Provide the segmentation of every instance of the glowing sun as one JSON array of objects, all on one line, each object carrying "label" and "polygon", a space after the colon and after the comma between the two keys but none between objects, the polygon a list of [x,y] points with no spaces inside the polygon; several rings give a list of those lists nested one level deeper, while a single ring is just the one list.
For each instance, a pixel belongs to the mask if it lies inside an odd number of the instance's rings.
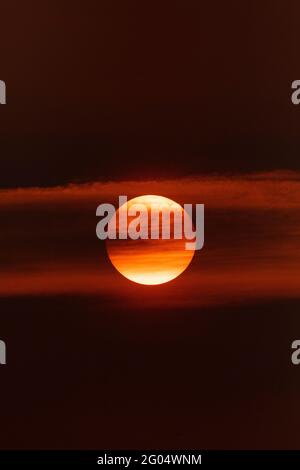
[{"label": "glowing sun", "polygon": [[[181,205],[169,199],[161,196],[145,195],[130,200],[121,207],[116,213],[116,226],[117,234],[116,239],[107,239],[106,244],[108,255],[115,268],[126,278],[139,284],[152,285],[162,284],[172,280],[179,276],[189,265],[194,255],[194,249],[186,250],[186,239],[183,234],[181,240],[173,236],[180,223],[184,220],[184,216],[190,219]],[[120,228],[119,219],[120,211],[126,211],[127,224],[130,224],[137,216],[128,215],[133,207],[139,207],[136,205],[142,205],[147,208],[147,220],[148,228],[147,233],[149,236],[134,240],[129,238],[125,239],[120,238]],[[157,222],[156,228],[151,224],[153,221],[153,208],[156,208]],[[163,232],[168,235],[168,230],[170,235],[168,239],[162,236]]]}]

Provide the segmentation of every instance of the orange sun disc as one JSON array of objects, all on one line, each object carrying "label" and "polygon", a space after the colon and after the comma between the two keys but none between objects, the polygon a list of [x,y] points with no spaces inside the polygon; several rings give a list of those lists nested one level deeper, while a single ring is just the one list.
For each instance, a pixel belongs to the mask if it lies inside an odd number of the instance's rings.
[{"label": "orange sun disc", "polygon": [[[167,198],[161,196],[145,195],[130,200],[121,207],[116,213],[116,239],[107,239],[106,244],[108,255],[115,268],[126,278],[139,284],[152,285],[162,284],[172,280],[179,276],[189,265],[194,255],[194,249],[190,250],[186,249],[186,244],[187,240],[184,235],[183,224],[184,216],[188,218],[190,217],[179,204]],[[130,238],[124,239],[119,238],[121,230],[119,220],[120,210],[126,210],[128,228],[136,216],[128,215],[128,211],[138,204],[142,205],[146,208],[148,213],[147,222],[148,223],[147,238],[134,240]],[[182,222],[182,238],[175,239],[174,235],[176,228]],[[158,212],[157,227],[154,227],[152,218],[153,208]],[[164,230],[168,235],[168,230],[170,235],[169,239],[162,238],[162,234]]]}]

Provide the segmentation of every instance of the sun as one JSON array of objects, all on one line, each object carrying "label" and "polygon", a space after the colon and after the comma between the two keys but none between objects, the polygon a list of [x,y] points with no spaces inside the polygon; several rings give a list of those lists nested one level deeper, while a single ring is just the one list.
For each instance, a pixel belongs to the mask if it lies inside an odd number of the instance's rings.
[{"label": "sun", "polygon": [[[176,230],[176,225],[183,221],[183,216],[189,217],[185,212],[182,206],[172,200],[165,197],[153,195],[145,195],[131,199],[116,212],[116,228],[117,234],[116,239],[107,239],[106,244],[108,255],[114,267],[126,278],[137,283],[147,285],[159,285],[173,280],[183,273],[190,263],[194,255],[194,249],[190,250],[186,249],[186,240],[184,236],[180,239],[173,238]],[[137,216],[129,216],[128,211],[138,204],[142,204],[147,208],[149,225],[147,238],[143,239],[139,238],[135,240],[129,238],[125,239],[119,239],[119,216],[120,210],[126,210],[128,225]],[[153,209],[154,207],[159,215],[157,220],[158,224],[154,228],[152,216]],[[170,238],[165,240],[162,236],[163,231],[168,234],[169,229]]]}]

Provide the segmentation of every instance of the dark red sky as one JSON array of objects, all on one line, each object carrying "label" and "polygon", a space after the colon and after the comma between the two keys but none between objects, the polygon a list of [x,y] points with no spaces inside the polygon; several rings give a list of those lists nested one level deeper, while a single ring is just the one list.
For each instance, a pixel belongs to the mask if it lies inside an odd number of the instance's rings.
[{"label": "dark red sky", "polygon": [[2,107],[0,112],[1,186],[55,185],[72,181],[90,181],[120,178],[166,177],[207,172],[236,172],[277,169],[299,169],[298,110],[290,102],[290,86],[299,71],[297,47],[299,30],[297,22],[300,7],[296,1],[251,1],[201,2],[197,0],[153,2],[146,5],[139,1],[123,1],[101,2],[97,0],[59,2],[51,0],[19,2],[13,0],[1,6],[2,25],[0,35],[1,78],[7,81],[9,106]]},{"label": "dark red sky", "polygon": [[[181,449],[190,448],[298,448],[300,372],[290,363],[290,344],[300,334],[299,307],[299,111],[290,101],[290,83],[299,77],[299,4],[295,1],[264,0],[206,2],[197,0],[153,2],[129,1],[9,1],[0,6],[0,78],[7,83],[7,106],[0,106],[0,338],[8,343],[8,365],[0,369],[1,411],[1,448],[157,448]],[[107,259],[104,245],[96,237],[96,206],[102,202],[116,201],[119,194],[137,196],[146,192],[168,196],[181,203],[205,203],[205,246],[187,271],[173,283],[150,289],[127,282],[116,272]]]}]

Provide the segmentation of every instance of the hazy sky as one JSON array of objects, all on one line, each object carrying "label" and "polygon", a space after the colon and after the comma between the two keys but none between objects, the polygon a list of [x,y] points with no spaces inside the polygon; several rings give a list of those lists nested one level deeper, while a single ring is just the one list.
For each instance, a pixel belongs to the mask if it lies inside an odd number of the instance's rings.
[{"label": "hazy sky", "polygon": [[299,66],[297,48],[299,29],[296,20],[300,8],[296,1],[230,1],[213,3],[191,0],[184,2],[175,0],[145,5],[138,0],[105,2],[88,0],[83,7],[79,1],[61,3],[45,0],[42,4],[34,0],[22,3],[12,0],[1,7],[2,25],[0,35],[1,78],[7,82],[8,105],[0,107],[0,186],[43,186],[82,181],[170,177],[207,172],[227,173],[276,169],[299,169],[298,108],[291,104],[291,82],[298,78]]},{"label": "hazy sky", "polygon": [[[0,338],[6,341],[8,365],[0,369],[1,412],[1,448],[134,449],[299,448],[299,397],[300,373],[290,362],[290,343],[299,337],[300,189],[299,107],[291,105],[291,82],[300,78],[299,51],[299,0],[231,0],[215,2],[172,0],[145,2],[138,0],[64,0],[11,0],[0,5],[0,78],[7,84],[7,105],[0,108]],[[205,244],[184,274],[173,282],[152,288],[135,284],[122,277],[109,262],[104,244],[96,238],[96,207],[103,202],[116,202],[121,193],[133,197],[148,193],[166,196],[180,203],[205,203]]]}]

